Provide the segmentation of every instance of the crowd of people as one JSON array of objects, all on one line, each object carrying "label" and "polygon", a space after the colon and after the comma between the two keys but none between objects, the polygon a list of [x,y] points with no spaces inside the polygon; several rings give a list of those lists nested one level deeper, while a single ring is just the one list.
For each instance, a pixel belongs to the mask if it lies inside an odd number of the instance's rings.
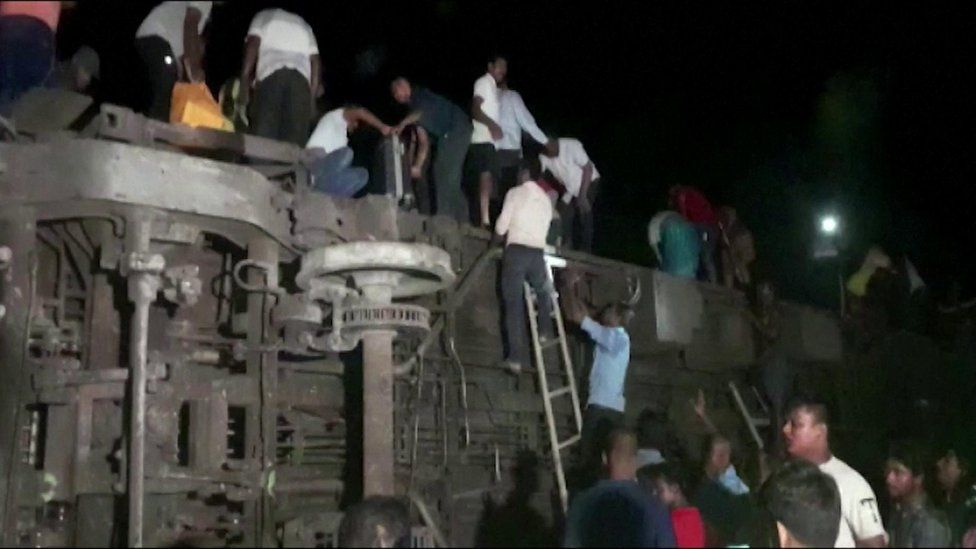
[{"label": "crowd of people", "polygon": [[[751,275],[756,255],[752,235],[730,206],[715,208],[699,189],[681,184],[668,191],[669,208],[651,218],[647,235],[661,269],[670,274],[755,290],[754,310],[750,314],[759,345],[760,384],[772,410],[769,454],[760,456],[760,472],[750,485],[736,471],[732,440],[715,427],[708,415],[703,394],[691,406],[709,435],[699,459],[667,437],[667,421],[644,413],[637,433],[626,428],[624,387],[630,356],[629,322],[634,313],[626,302],[596,307],[582,300],[578,275],[567,273],[561,291],[564,317],[592,341],[594,348],[571,506],[558,540],[568,547],[619,546],[668,547],[737,546],[976,547],[976,491],[968,460],[957,447],[926,457],[923,444],[904,440],[892,445],[883,469],[890,509],[885,518],[874,492],[862,475],[832,453],[826,404],[796,397],[795,375],[780,345],[780,314],[772,285]],[[368,183],[369,171],[355,165],[349,135],[367,126],[384,136],[399,135],[410,142],[409,173],[415,181],[432,179],[433,196],[425,213],[445,215],[492,230],[495,244],[504,244],[501,278],[506,347],[502,368],[517,373],[530,364],[523,287],[527,282],[538,297],[539,319],[550,319],[553,283],[545,263],[545,248],[552,243],[592,251],[594,234],[593,210],[601,185],[601,175],[579,140],[543,133],[518,92],[508,88],[509,59],[497,54],[486,59],[485,73],[475,80],[468,110],[401,75],[390,82],[391,99],[409,109],[401,120],[388,124],[364,107],[349,104],[317,114],[316,99],[324,93],[318,44],[312,27],[297,14],[278,8],[257,12],[246,33],[239,77],[225,85],[219,93],[236,130],[301,146],[316,191],[342,197],[356,196]],[[98,55],[83,47],[66,63],[54,63],[54,45],[61,9],[71,3],[1,1],[0,6],[0,115],[33,87],[52,85],[83,92],[99,74]],[[169,122],[176,83],[205,81],[205,30],[215,2],[166,2],[155,7],[133,34],[151,96],[146,116]],[[387,498],[369,498],[348,512],[338,536],[341,546],[397,546],[409,537],[408,513],[401,502]],[[903,272],[912,296],[925,286],[907,258],[898,270],[881,250],[872,250],[847,285],[852,310],[870,309],[869,288],[888,273]],[[542,344],[554,338],[551,322],[538,322]],[[514,537],[515,543],[545,543],[546,537]],[[536,142],[538,153],[527,154],[523,133]],[[504,197],[496,216],[496,196]]]},{"label": "crowd of people", "polygon": [[[508,60],[500,54],[487,57],[486,72],[474,81],[470,106],[465,109],[437,93],[400,75],[389,83],[392,99],[410,111],[401,121],[386,123],[362,106],[345,105],[318,113],[316,100],[324,94],[323,73],[315,31],[300,15],[278,8],[260,10],[253,18],[245,36],[240,75],[221,87],[222,110],[234,130],[303,146],[316,190],[345,198],[361,192],[368,182],[368,172],[354,167],[349,134],[367,125],[385,136],[398,133],[410,142],[409,175],[418,183],[430,178],[433,198],[423,213],[446,215],[490,230],[497,214],[498,197],[514,186],[524,155],[523,132],[538,143],[530,156],[540,160],[550,185],[561,197],[558,208],[561,231],[556,231],[560,242],[590,252],[593,241],[593,208],[600,186],[600,175],[579,140],[565,137],[556,138],[541,131],[519,92],[508,88]],[[159,121],[173,121],[173,97],[177,82],[202,83],[206,82],[206,34],[215,1],[165,1],[153,8],[134,32],[135,48],[143,66],[149,101],[144,114]],[[30,88],[68,80],[54,71],[54,47],[61,10],[72,3],[2,1],[0,11],[0,114],[9,116],[9,108]],[[81,92],[98,73],[98,60],[86,46],[66,65]]]},{"label": "crowd of people", "polygon": [[752,286],[752,268],[756,255],[752,234],[738,217],[734,208],[727,206],[716,208],[698,188],[686,185],[676,185],[669,190],[668,200],[669,208],[656,214],[648,224],[648,240],[661,270],[675,276],[696,279],[716,284],[721,283],[730,288],[746,289]]},{"label": "crowd of people", "polygon": [[[862,475],[832,453],[826,407],[815,400],[796,399],[790,407],[781,434],[786,442],[786,452],[778,466],[765,468],[752,487],[739,477],[732,461],[732,443],[718,432],[710,435],[696,469],[681,451],[641,448],[643,435],[622,427],[607,432],[600,450],[601,477],[574,495],[562,531],[544,526],[542,516],[527,504],[531,494],[516,483],[518,509],[509,508],[511,501],[506,502],[503,521],[497,508],[487,508],[481,529],[478,546],[656,547],[976,547],[976,486],[967,461],[950,448],[933,459],[919,443],[906,440],[893,442],[882,467],[889,510],[884,520],[876,495]],[[394,498],[368,498],[349,512],[340,532],[339,546],[405,547],[409,527],[407,507]]]}]

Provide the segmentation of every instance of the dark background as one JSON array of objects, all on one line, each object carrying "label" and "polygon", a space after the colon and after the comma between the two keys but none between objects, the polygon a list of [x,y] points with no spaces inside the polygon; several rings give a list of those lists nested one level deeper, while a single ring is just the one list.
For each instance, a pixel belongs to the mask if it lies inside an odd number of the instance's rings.
[{"label": "dark background", "polygon": [[[908,255],[939,296],[953,279],[963,283],[967,298],[973,289],[968,251],[973,247],[974,111],[976,60],[976,6],[962,4],[954,10],[934,3],[897,11],[887,3],[785,1],[738,7],[656,2],[455,2],[427,0],[411,2],[229,2],[213,9],[205,67],[212,90],[239,71],[243,40],[251,18],[261,7],[280,6],[302,15],[314,28],[324,62],[327,105],[360,102],[393,123],[400,114],[387,94],[390,76],[402,73],[467,107],[474,80],[484,72],[487,55],[498,50],[509,57],[511,86],[520,91],[545,132],[580,138],[606,181],[597,205],[599,254],[647,265],[653,256],[646,242],[646,221],[665,205],[665,193],[672,183],[699,186],[717,204],[733,204],[757,238],[760,270],[774,279],[788,298],[825,305],[836,304],[837,267],[851,273],[871,242]],[[82,2],[63,18],[59,49],[64,56],[86,42],[102,55],[101,100],[142,107],[142,73],[133,46],[134,32],[154,2]],[[813,262],[811,248],[817,215],[828,210],[841,214],[845,244],[842,262]]]}]

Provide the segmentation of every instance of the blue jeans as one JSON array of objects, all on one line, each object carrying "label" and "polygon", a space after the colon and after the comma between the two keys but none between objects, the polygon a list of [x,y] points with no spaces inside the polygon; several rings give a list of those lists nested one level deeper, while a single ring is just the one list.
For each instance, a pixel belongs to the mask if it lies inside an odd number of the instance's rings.
[{"label": "blue jeans", "polygon": [[368,181],[368,171],[364,168],[351,166],[353,158],[353,152],[349,146],[336,150],[312,162],[310,169],[313,179],[313,188],[318,191],[335,196],[350,198],[367,185]]},{"label": "blue jeans", "polygon": [[32,88],[42,86],[52,71],[54,55],[54,34],[45,22],[33,17],[17,15],[0,17],[0,113],[8,115],[13,104],[27,91]]}]

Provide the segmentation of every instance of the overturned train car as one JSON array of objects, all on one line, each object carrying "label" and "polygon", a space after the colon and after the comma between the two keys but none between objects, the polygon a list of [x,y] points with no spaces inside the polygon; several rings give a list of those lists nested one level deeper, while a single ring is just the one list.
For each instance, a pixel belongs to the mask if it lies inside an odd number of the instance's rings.
[{"label": "overturned train car", "polygon": [[[367,493],[407,495],[414,504],[415,545],[473,544],[486,493],[500,499],[512,486],[511,470],[520,452],[536,452],[543,472],[533,506],[553,520],[558,514],[543,406],[535,373],[513,374],[494,367],[502,355],[497,253],[490,251],[487,234],[443,218],[404,211],[387,195],[342,201],[310,192],[296,148],[255,138],[159,124],[110,105],[82,132],[27,135],[0,144],[0,244],[12,252],[0,268],[3,314],[0,324],[0,532],[4,545],[44,546],[191,545],[212,546],[330,546],[344,507]],[[708,395],[716,421],[749,448],[748,432],[729,395],[730,380],[745,388],[756,356],[744,295],[580,253],[557,254],[582,273],[592,303],[638,297],[627,391],[629,420],[647,408],[666,413],[691,448],[700,430],[687,402],[701,387]],[[829,384],[841,356],[839,331],[831,315],[784,303],[786,348],[813,383]],[[586,342],[574,335],[570,344],[580,388],[585,387],[588,353]],[[571,430],[574,413],[568,405],[554,409],[560,429]]]}]

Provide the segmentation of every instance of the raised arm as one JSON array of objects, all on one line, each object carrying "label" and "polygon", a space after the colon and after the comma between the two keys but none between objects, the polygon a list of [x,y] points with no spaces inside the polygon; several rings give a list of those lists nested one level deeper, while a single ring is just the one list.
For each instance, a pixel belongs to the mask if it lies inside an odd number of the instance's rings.
[{"label": "raised arm", "polygon": [[700,418],[708,433],[715,434],[719,431],[707,413],[707,407],[703,389],[698,389],[697,398],[693,400],[689,400],[696,414]]}]

